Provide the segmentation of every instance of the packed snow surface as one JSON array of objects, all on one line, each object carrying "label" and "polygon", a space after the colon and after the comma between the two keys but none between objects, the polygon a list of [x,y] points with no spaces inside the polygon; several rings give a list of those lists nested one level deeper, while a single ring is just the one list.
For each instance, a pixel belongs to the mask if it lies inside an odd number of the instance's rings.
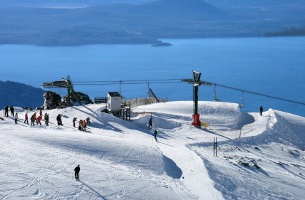
[{"label": "packed snow surface", "polygon": [[[29,112],[30,117],[34,112],[16,108],[19,115],[18,124],[14,122],[13,117],[5,117],[1,114],[0,127],[0,199],[174,199],[284,199],[303,199],[305,195],[305,118],[287,113],[269,109],[261,116],[257,113],[246,113],[239,109],[238,104],[217,102],[199,102],[200,120],[209,126],[200,128],[191,126],[193,103],[188,101],[153,104],[132,108],[131,121],[125,121],[110,114],[101,112],[106,106],[102,104],[96,105],[77,106],[69,108],[43,111],[50,114],[50,125],[33,126],[23,123],[25,113]],[[72,120],[75,116],[78,120],[90,117],[92,124],[88,125],[86,133],[73,126]],[[74,169],[79,164],[81,169],[79,182],[74,179]],[[62,115],[63,126],[58,126],[56,120],[58,114]],[[153,128],[146,127],[151,117]],[[156,129],[158,133],[156,142],[153,135]],[[213,148],[217,137],[217,153]]]}]

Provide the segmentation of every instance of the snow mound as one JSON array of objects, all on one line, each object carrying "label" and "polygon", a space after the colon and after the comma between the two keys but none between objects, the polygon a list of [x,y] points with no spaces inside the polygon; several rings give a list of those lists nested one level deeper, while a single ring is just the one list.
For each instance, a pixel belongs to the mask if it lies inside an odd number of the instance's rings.
[{"label": "snow mound", "polygon": [[304,150],[305,138],[304,130],[305,126],[305,118],[270,109],[261,116],[256,113],[250,113],[251,117],[247,115],[245,120],[240,119],[240,124],[243,124],[242,128],[245,133],[242,137],[234,140],[226,140],[218,142],[217,153],[217,157],[215,157],[215,151],[213,151],[213,143],[200,143],[189,145],[189,148],[193,149],[202,159],[206,167],[211,178],[215,182],[215,186],[223,195],[227,199],[302,199],[305,193],[299,188],[300,184],[304,184],[305,176],[305,154]]},{"label": "snow mound", "polygon": [[305,145],[305,134],[303,130],[305,130],[305,119],[302,117],[270,109],[260,118],[258,117],[252,122],[254,126],[260,126],[255,129],[256,133],[252,135],[248,135],[247,137],[232,141],[232,143],[244,143],[249,145],[266,144],[273,142],[282,143],[299,147],[304,149]]},{"label": "snow mound", "polygon": [[[138,123],[147,124],[151,116],[155,117],[154,118],[155,126],[160,128],[167,129],[171,129],[180,127],[186,121],[191,122],[192,117],[193,113],[193,102],[189,101],[176,101],[172,102],[158,103],[147,105],[141,106],[132,109],[133,113],[139,113],[139,116],[137,116]],[[240,115],[241,115],[238,104],[234,103],[216,102],[198,101],[198,108],[199,106],[198,112],[201,116],[200,115],[200,120],[209,124],[213,126],[223,127],[227,129],[231,129],[235,128],[239,121]]]}]

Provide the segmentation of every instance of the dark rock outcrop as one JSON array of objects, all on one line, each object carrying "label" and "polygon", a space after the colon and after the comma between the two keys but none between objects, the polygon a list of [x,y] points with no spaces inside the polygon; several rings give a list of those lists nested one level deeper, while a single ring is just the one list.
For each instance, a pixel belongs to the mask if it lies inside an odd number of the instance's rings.
[{"label": "dark rock outcrop", "polygon": [[45,109],[54,109],[60,107],[62,103],[61,100],[61,96],[54,92],[50,91],[46,91],[43,95],[44,99],[45,99],[43,107]]},{"label": "dark rock outcrop", "polygon": [[[74,94],[76,95],[71,94],[70,97],[70,101],[71,105],[79,105],[79,103],[82,105],[89,104],[93,103],[89,97],[89,96],[83,93],[79,92],[75,92]],[[63,103],[64,105],[68,105],[68,95],[67,95],[63,97]]]},{"label": "dark rock outcrop", "polygon": [[[68,99],[68,95],[62,97],[54,92],[50,91],[46,91],[43,96],[45,100],[44,103],[43,108],[46,109],[52,109],[61,108],[69,106]],[[75,93],[70,95],[70,105],[79,105],[79,104],[83,105],[92,103],[88,95],[85,94],[80,92],[75,92]]]}]

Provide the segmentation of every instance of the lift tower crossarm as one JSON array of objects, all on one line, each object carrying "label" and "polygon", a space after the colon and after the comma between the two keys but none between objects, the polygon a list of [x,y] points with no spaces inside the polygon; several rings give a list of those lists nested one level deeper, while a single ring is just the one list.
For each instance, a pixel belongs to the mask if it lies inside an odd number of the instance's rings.
[{"label": "lift tower crossarm", "polygon": [[68,81],[64,80],[62,81],[46,82],[42,84],[42,87],[47,88],[59,88],[57,87],[64,88],[71,88],[71,85],[66,82]]},{"label": "lift tower crossarm", "polygon": [[198,84],[199,86],[202,85],[211,86],[214,84],[209,82],[203,81],[196,81],[192,79],[181,79],[182,82],[188,82],[190,84],[195,84],[193,85]]}]

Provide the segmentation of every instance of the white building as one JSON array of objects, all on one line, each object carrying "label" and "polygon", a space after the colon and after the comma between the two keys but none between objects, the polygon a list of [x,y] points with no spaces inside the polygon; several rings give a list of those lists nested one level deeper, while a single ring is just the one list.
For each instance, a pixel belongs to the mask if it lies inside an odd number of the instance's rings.
[{"label": "white building", "polygon": [[120,94],[117,92],[108,92],[107,97],[107,107],[108,111],[113,112],[120,111],[121,107],[122,98]]}]

